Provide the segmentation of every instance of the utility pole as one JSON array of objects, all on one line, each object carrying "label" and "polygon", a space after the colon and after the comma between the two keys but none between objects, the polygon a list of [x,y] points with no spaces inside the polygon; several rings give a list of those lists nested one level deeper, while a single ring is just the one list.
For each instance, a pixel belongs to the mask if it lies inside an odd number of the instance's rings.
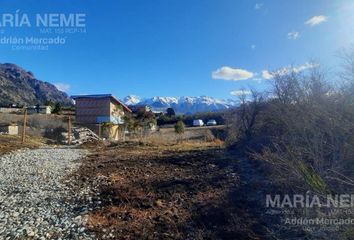
[{"label": "utility pole", "polygon": [[71,126],[71,116],[69,116],[68,119],[68,144],[71,145],[71,131],[72,133]]},{"label": "utility pole", "polygon": [[24,111],[23,123],[22,136],[22,145],[25,141],[26,130],[27,114],[27,109],[25,106]]}]

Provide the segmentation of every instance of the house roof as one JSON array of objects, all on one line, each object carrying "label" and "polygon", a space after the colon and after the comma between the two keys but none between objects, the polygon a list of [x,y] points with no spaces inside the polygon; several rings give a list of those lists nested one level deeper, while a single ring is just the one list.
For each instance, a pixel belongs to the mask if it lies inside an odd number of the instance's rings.
[{"label": "house roof", "polygon": [[121,101],[117,98],[115,97],[111,94],[96,94],[92,95],[75,95],[70,97],[75,100],[78,99],[96,99],[105,98],[109,98],[114,101],[121,105],[125,111],[126,110],[128,112],[132,112],[132,110]]}]

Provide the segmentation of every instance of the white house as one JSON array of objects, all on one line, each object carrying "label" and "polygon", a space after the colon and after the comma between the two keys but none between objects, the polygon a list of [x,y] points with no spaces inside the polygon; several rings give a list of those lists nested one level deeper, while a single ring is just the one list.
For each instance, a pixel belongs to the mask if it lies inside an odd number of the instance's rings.
[{"label": "white house", "polygon": [[30,107],[27,107],[28,114],[51,114],[52,109],[51,106],[34,106]]}]

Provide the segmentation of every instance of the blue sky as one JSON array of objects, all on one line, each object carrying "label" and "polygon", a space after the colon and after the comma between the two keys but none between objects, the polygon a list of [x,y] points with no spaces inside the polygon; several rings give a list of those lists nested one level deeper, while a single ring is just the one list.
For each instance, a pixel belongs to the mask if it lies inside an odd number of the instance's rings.
[{"label": "blue sky", "polygon": [[[332,72],[338,64],[337,51],[344,47],[348,47],[354,40],[354,2],[349,0],[273,0],[262,1],[240,0],[153,0],[149,1],[137,0],[64,0],[60,1],[42,0],[0,0],[1,7],[0,14],[17,12],[32,15],[50,13],[86,13],[86,33],[59,35],[67,38],[65,45],[51,46],[47,51],[33,50],[13,50],[9,44],[0,44],[0,63],[8,62],[15,63],[34,73],[38,79],[55,83],[66,89],[69,94],[111,93],[119,97],[134,94],[142,97],[161,96],[199,96],[204,95],[220,98],[236,98],[229,93],[248,88],[259,90],[266,89],[271,77],[268,71],[292,65],[299,70],[313,67],[308,62],[313,58]],[[0,37],[56,37],[58,34],[40,34],[37,27],[0,27],[3,31]]]}]

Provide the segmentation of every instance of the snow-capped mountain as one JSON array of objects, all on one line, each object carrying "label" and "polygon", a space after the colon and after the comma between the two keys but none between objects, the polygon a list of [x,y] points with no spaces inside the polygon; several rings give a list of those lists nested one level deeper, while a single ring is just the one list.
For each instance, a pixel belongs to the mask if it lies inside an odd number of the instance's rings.
[{"label": "snow-capped mountain", "polygon": [[171,106],[177,113],[182,114],[192,114],[198,112],[219,111],[227,109],[237,105],[238,101],[230,99],[226,100],[215,99],[215,98],[205,96],[197,97],[162,97],[156,96],[151,98],[147,98],[143,99],[134,95],[130,95],[124,98],[125,104],[130,105],[147,105],[151,107],[155,111],[164,111]]},{"label": "snow-capped mountain", "polygon": [[134,105],[138,104],[141,100],[140,97],[134,95],[130,95],[124,98],[124,100],[125,104],[128,105]]}]

